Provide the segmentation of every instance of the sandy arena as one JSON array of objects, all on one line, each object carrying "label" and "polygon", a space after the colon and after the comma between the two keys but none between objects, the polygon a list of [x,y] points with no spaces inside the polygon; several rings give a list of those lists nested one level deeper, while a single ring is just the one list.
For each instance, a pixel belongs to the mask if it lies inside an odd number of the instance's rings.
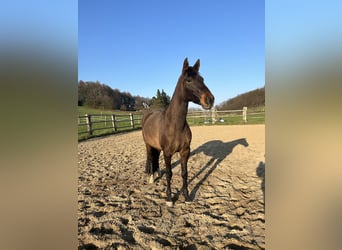
[{"label": "sandy arena", "polygon": [[152,184],[148,184],[148,176],[144,173],[145,167],[146,153],[141,131],[130,132],[82,142],[78,144],[78,231],[79,249],[265,249],[264,191],[265,181],[265,125],[237,125],[235,126],[199,126],[191,127],[192,133],[191,154],[188,164],[188,174],[189,192],[192,203],[184,203],[184,198],[181,192],[182,180],[178,153],[172,157],[173,174],[171,188],[176,201],[173,208],[167,207],[165,202],[166,180],[164,172],[165,167],[161,153],[160,164],[163,175]]}]

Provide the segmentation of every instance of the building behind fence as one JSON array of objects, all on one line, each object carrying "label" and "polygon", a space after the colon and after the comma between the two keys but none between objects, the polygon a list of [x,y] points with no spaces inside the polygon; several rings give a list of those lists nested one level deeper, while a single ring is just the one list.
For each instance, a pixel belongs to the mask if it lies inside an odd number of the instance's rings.
[{"label": "building behind fence", "polygon": [[[109,134],[129,130],[141,128],[141,124],[143,113],[135,112],[137,113],[117,114],[86,114],[78,117],[78,131],[79,139],[82,139],[104,134]],[[219,111],[215,110],[203,111],[196,111],[188,112],[187,120],[190,125],[201,124],[243,124],[248,123],[248,119],[260,117],[261,120],[264,119],[264,111],[261,111],[247,114],[247,107],[245,107],[241,110],[231,110]]]}]

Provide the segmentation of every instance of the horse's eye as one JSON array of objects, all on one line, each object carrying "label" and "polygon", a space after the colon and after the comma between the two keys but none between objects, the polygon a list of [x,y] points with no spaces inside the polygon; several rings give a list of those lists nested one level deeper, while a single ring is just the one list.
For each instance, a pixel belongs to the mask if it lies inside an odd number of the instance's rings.
[{"label": "horse's eye", "polygon": [[192,79],[186,79],[186,83],[192,83]]}]

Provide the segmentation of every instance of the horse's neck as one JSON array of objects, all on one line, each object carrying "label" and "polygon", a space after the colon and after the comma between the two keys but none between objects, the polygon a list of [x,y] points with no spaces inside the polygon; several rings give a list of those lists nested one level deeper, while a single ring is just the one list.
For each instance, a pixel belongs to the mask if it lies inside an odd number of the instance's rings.
[{"label": "horse's neck", "polygon": [[186,121],[186,117],[188,109],[188,101],[185,100],[182,93],[181,92],[182,90],[180,84],[178,83],[175,90],[170,103],[166,111],[166,116],[169,123],[174,124],[177,126],[183,127]]}]

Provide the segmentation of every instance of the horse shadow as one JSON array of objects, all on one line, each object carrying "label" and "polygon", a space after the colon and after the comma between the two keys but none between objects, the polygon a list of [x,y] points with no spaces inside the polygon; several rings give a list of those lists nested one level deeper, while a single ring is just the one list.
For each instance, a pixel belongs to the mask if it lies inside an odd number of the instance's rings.
[{"label": "horse shadow", "polygon": [[[220,140],[213,140],[205,143],[200,146],[191,152],[190,157],[192,157],[198,154],[203,153],[206,155],[211,157],[207,163],[193,176],[188,180],[188,184],[192,183],[196,178],[206,171],[206,174],[197,182],[195,186],[191,191],[189,195],[191,200],[193,201],[195,197],[197,192],[201,186],[205,181],[213,172],[217,167],[225,158],[231,154],[233,150],[237,145],[241,145],[248,148],[249,144],[245,138],[242,138],[228,142],[224,142]],[[181,190],[175,194],[174,199],[176,201],[178,200],[180,193],[181,195]],[[178,160],[172,164],[172,168],[176,167],[181,162]]]},{"label": "horse shadow", "polygon": [[256,172],[257,176],[261,178],[262,179],[261,188],[261,189],[263,193],[263,205],[265,209],[265,163],[261,161],[260,160],[258,167],[256,168]]}]

